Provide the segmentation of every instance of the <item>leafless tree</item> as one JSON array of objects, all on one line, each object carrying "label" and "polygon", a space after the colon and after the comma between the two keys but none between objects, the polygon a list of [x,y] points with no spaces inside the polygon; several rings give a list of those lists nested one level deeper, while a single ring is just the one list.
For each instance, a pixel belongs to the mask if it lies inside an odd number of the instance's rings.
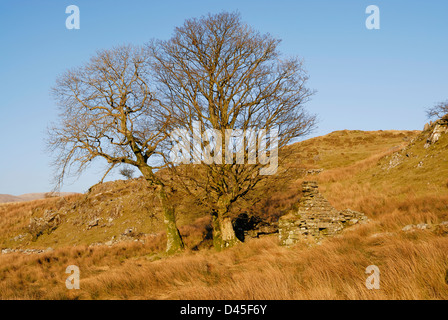
[{"label": "leafless tree", "polygon": [[436,119],[442,118],[444,116],[448,114],[448,100],[441,102],[427,109],[426,113],[428,118],[431,119],[435,118]]},{"label": "leafless tree", "polygon": [[140,47],[130,46],[122,46],[108,50],[100,51],[83,66],[66,72],[58,78],[52,91],[60,108],[59,121],[49,129],[48,147],[55,155],[54,165],[56,169],[57,185],[60,186],[67,175],[73,174],[80,175],[91,163],[93,159],[104,158],[109,165],[106,175],[115,167],[124,164],[137,168],[149,184],[154,187],[161,202],[167,233],[167,252],[174,252],[183,249],[183,243],[175,222],[175,210],[169,199],[166,183],[155,171],[165,165],[161,161],[159,166],[150,166],[149,161],[161,159],[162,145],[167,137],[167,130],[171,121],[165,112],[160,112],[161,105],[154,103],[155,98],[151,92],[148,68],[147,51]]},{"label": "leafless tree", "polygon": [[134,171],[132,169],[128,168],[123,168],[121,169],[120,170],[120,174],[124,177],[129,180],[133,178]]},{"label": "leafless tree", "polygon": [[[261,34],[242,22],[240,14],[223,12],[219,14],[188,20],[181,26],[175,29],[174,35],[167,41],[153,41],[148,44],[152,71],[158,84],[158,102],[173,118],[177,127],[186,128],[193,137],[198,129],[194,127],[199,123],[200,136],[208,129],[218,130],[225,138],[227,129],[238,129],[242,132],[278,129],[278,148],[280,149],[293,139],[308,133],[315,125],[315,117],[307,113],[303,106],[314,92],[305,87],[308,77],[300,59],[281,56],[278,48],[280,41],[268,34]],[[213,217],[214,237],[214,245],[218,249],[230,246],[237,242],[233,228],[230,210],[236,201],[251,192],[257,184],[269,176],[260,174],[260,169],[265,168],[266,164],[249,162],[249,138],[245,137],[243,163],[236,161],[236,155],[232,156],[233,164],[226,162],[225,153],[210,152],[212,156],[222,157],[220,161],[209,164],[202,161],[193,167],[188,165],[175,167],[177,177],[189,177],[189,180],[181,179],[189,190],[202,190],[203,200],[210,208]],[[230,139],[221,139],[221,150],[225,150]],[[200,150],[211,145],[201,138]],[[268,144],[265,149],[274,153],[274,148]],[[191,151],[194,159],[197,149]],[[257,150],[259,156],[261,151]]]}]

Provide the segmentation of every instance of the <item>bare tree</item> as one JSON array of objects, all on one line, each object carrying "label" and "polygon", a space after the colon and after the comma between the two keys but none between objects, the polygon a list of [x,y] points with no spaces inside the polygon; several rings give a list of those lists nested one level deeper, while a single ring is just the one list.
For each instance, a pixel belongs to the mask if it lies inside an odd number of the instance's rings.
[{"label": "bare tree", "polygon": [[153,171],[164,166],[163,162],[158,166],[149,166],[149,160],[161,159],[162,145],[167,136],[170,118],[158,109],[160,104],[154,104],[154,97],[151,93],[146,51],[140,47],[123,46],[108,50],[100,51],[83,66],[66,72],[57,79],[53,94],[60,108],[59,121],[49,129],[48,147],[56,154],[54,162],[57,174],[57,183],[59,187],[68,174],[81,174],[95,158],[104,158],[109,165],[105,175],[114,167],[123,164],[137,168],[149,184],[154,187],[161,202],[167,234],[167,252],[174,252],[182,249],[184,245],[176,225],[174,206],[169,202],[166,182]]},{"label": "bare tree", "polygon": [[[189,177],[189,181],[182,179],[188,190],[202,190],[203,200],[210,208],[213,217],[214,237],[214,245],[218,249],[230,246],[237,242],[232,225],[231,208],[237,200],[251,192],[259,182],[269,176],[260,174],[260,169],[266,169],[267,163],[253,163],[247,132],[265,132],[268,137],[271,129],[278,130],[278,148],[281,148],[293,139],[308,133],[315,123],[315,117],[307,113],[303,106],[313,92],[305,87],[308,77],[302,66],[302,61],[297,58],[284,58],[277,49],[281,41],[267,34],[261,34],[242,22],[238,13],[223,13],[188,20],[180,27],[176,28],[173,37],[166,41],[153,41],[147,45],[151,58],[151,67],[158,84],[159,103],[174,119],[177,126],[185,129],[193,136],[203,136],[208,129],[218,130],[224,138],[216,143],[221,144],[221,150],[227,150],[231,142],[225,131],[231,129],[244,135],[244,155],[231,155],[232,163],[227,161],[225,152],[220,153],[215,150],[209,154],[217,161],[207,163],[197,160],[202,158],[196,154],[195,147],[191,152],[196,166],[179,166],[175,168],[178,177]],[[268,142],[264,150],[257,150],[258,156],[264,151],[274,157],[275,147]],[[205,139],[199,138],[199,153],[212,145]]]},{"label": "bare tree", "polygon": [[428,118],[431,119],[435,118],[436,119],[442,118],[444,116],[448,114],[448,100],[441,102],[427,109],[426,113]]},{"label": "bare tree", "polygon": [[124,177],[129,180],[133,178],[134,171],[132,169],[128,168],[123,168],[121,169],[120,170],[120,174]]}]

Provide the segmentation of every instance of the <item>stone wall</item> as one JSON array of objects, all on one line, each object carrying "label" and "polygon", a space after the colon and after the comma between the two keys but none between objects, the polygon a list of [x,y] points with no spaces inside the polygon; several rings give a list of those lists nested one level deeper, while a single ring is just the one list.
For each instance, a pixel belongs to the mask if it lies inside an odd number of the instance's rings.
[{"label": "stone wall", "polygon": [[302,184],[302,197],[299,202],[297,210],[292,210],[279,219],[279,239],[281,245],[292,245],[302,240],[310,240],[319,241],[328,236],[333,236],[341,232],[344,228],[361,222],[368,219],[364,214],[349,209],[342,211],[338,211],[319,193],[317,181],[304,181]]}]

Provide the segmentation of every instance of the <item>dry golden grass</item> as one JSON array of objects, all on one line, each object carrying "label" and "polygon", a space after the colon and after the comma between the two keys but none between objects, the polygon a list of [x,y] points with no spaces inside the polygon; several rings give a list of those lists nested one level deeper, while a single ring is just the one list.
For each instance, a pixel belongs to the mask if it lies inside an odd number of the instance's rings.
[{"label": "dry golden grass", "polygon": [[[448,265],[447,254],[448,238],[421,231],[411,236],[404,233],[369,235],[371,226],[363,226],[317,247],[298,246],[291,248],[278,247],[275,236],[252,241],[221,253],[211,251],[189,252],[176,256],[153,260],[158,254],[148,255],[153,249],[140,244],[119,245],[112,248],[88,248],[84,247],[60,249],[52,253],[28,256],[13,254],[1,257],[0,280],[0,298],[5,299],[448,299],[448,287],[444,278]],[[81,272],[80,290],[66,290],[64,282],[68,275],[64,273],[66,266],[72,264],[79,265]],[[377,265],[381,270],[380,290],[367,290],[365,268],[372,264]]]},{"label": "dry golden grass", "polygon": [[[61,248],[49,253],[35,255],[9,254],[0,256],[0,299],[6,299],[448,299],[448,285],[445,281],[445,275],[448,269],[448,232],[439,234],[430,229],[408,233],[400,231],[406,224],[437,223],[448,219],[446,207],[448,195],[412,196],[412,190],[406,190],[411,196],[404,200],[400,198],[401,192],[375,193],[370,185],[354,185],[350,188],[342,188],[340,183],[333,183],[323,190],[337,207],[364,208],[371,219],[370,223],[347,230],[342,236],[325,241],[319,246],[298,245],[292,248],[278,247],[276,236],[253,240],[220,253],[205,249],[168,257],[163,255],[164,241],[163,235],[147,240],[145,244],[132,242],[119,244],[111,247],[103,246],[90,248],[83,246]],[[81,290],[67,290],[65,286],[65,267],[73,264],[79,266],[81,271]],[[367,290],[365,268],[372,264],[377,265],[381,270],[380,290]],[[189,237],[200,238],[203,228],[190,226],[183,230],[187,243]],[[197,224],[208,224],[205,219]]]}]

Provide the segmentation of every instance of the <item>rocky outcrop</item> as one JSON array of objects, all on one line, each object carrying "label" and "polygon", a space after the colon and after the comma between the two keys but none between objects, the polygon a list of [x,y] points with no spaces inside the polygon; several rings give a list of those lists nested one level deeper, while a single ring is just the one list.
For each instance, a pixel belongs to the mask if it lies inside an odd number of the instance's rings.
[{"label": "rocky outcrop", "polygon": [[407,225],[401,229],[404,232],[413,232],[425,230],[427,231],[431,231],[438,235],[444,235],[442,236],[448,235],[448,221],[442,221],[444,222],[433,224],[423,223]]},{"label": "rocky outcrop", "polygon": [[342,211],[338,211],[319,193],[317,181],[304,181],[302,185],[302,193],[303,195],[298,204],[298,208],[281,217],[278,224],[280,244],[288,246],[305,239],[310,239],[315,241],[319,241],[326,237],[333,236],[341,232],[344,228],[368,220],[364,214],[349,209]]},{"label": "rocky outcrop", "polygon": [[39,236],[45,233],[49,234],[57,228],[61,223],[61,217],[59,213],[51,210],[46,210],[43,217],[31,217],[30,222],[28,226],[28,231],[32,236],[34,242]]},{"label": "rocky outcrop", "polygon": [[46,248],[48,249],[18,249],[6,248],[1,250],[1,254],[17,253],[28,254],[32,254],[49,253],[54,252],[54,249],[50,247]]},{"label": "rocky outcrop", "polygon": [[448,133],[448,114],[440,119],[429,125],[425,125],[425,131],[430,131],[430,134],[424,146],[425,148],[429,148],[429,147],[437,142],[442,134]]}]

